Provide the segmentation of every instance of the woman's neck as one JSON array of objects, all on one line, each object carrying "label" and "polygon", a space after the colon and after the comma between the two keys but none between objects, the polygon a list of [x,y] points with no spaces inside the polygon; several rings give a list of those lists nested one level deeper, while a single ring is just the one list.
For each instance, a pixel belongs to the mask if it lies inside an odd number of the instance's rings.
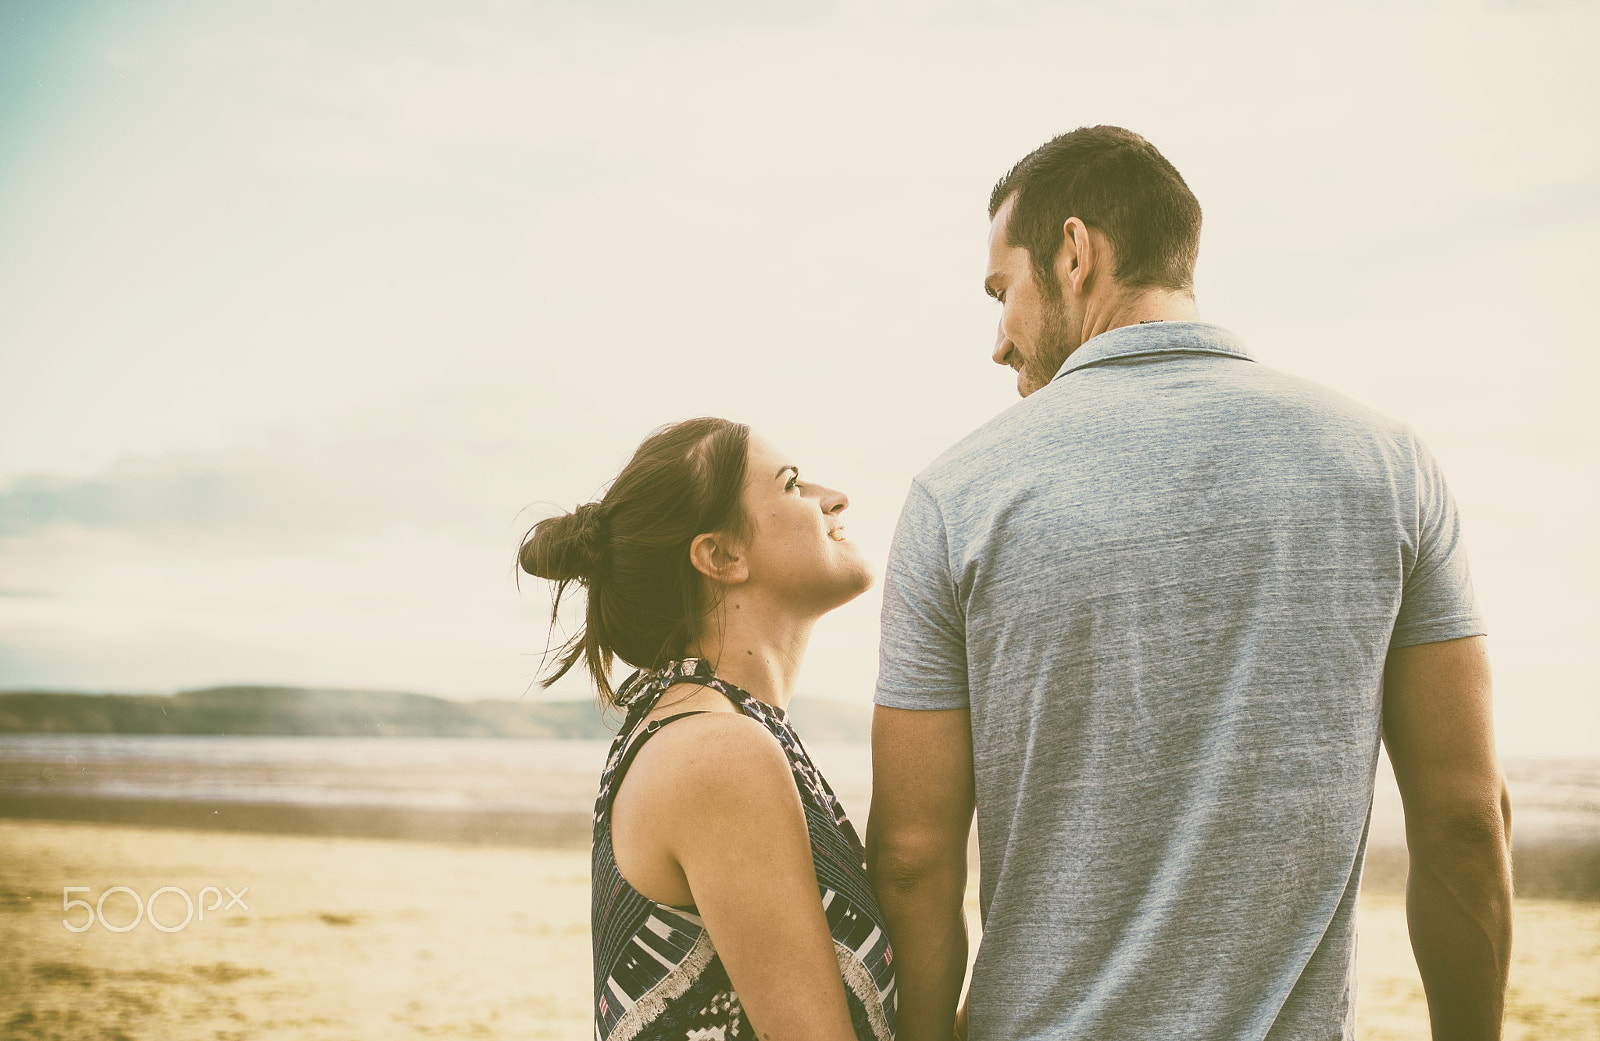
[{"label": "woman's neck", "polygon": [[687,655],[708,660],[719,677],[739,687],[761,701],[787,711],[815,622],[814,618],[797,618],[759,609],[758,605],[729,598],[709,619],[699,636],[688,645]]}]

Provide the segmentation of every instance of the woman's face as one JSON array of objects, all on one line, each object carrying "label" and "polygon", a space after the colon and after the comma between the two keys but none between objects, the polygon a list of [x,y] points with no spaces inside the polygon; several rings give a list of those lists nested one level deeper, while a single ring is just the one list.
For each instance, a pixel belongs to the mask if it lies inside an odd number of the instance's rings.
[{"label": "woman's face", "polygon": [[745,547],[751,590],[762,589],[785,601],[820,614],[849,601],[871,586],[873,576],[869,564],[846,534],[841,515],[849,504],[846,494],[802,477],[792,459],[755,433],[750,434],[742,505],[752,531]]}]

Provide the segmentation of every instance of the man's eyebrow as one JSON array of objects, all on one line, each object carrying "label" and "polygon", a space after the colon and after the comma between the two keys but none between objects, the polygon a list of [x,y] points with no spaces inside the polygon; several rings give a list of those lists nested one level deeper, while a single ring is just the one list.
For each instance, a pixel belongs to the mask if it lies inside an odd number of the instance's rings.
[{"label": "man's eyebrow", "polygon": [[998,291],[997,284],[999,279],[999,275],[991,275],[986,277],[983,283],[983,287],[987,295],[994,297],[998,297]]}]

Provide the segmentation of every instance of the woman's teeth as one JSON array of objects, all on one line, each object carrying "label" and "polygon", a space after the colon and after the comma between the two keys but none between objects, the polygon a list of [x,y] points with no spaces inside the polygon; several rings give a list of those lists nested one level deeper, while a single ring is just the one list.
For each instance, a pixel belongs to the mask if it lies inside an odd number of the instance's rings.
[{"label": "woman's teeth", "polygon": [[844,530],[841,526],[831,529],[828,533],[828,537],[833,541],[840,542],[845,540]]}]

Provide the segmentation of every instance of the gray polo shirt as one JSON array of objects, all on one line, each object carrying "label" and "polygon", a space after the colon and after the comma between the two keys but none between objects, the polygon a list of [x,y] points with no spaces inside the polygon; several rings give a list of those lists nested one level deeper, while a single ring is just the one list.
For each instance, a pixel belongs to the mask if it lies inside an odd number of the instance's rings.
[{"label": "gray polo shirt", "polygon": [[1381,675],[1389,648],[1481,634],[1454,505],[1435,462],[1410,430],[1326,389],[1256,363],[1230,332],[1201,322],[1121,327],[1087,341],[1050,384],[961,440],[914,481],[898,526],[885,583],[878,704],[904,709],[971,709],[984,927],[970,997],[971,1039],[1320,1039],[1354,1036],[1355,908],[1380,739]]}]

